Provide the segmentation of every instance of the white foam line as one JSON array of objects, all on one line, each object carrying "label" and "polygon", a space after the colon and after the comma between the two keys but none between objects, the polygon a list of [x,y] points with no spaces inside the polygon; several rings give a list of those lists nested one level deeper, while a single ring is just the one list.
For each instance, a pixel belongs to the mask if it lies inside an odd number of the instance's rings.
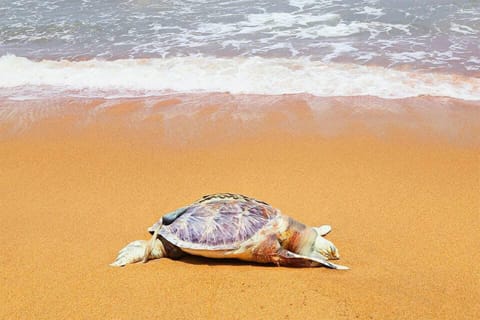
[{"label": "white foam line", "polygon": [[246,58],[183,57],[160,59],[128,59],[109,61],[96,60],[80,61],[35,61],[12,55],[0,56],[0,95],[18,97],[54,93],[81,96],[101,95],[132,96],[150,96],[170,92],[229,92],[235,94],[262,94],[271,95],[301,93],[306,93],[318,96],[351,96],[368,95],[386,98],[401,98],[424,95],[437,96],[446,96],[469,100],[480,100],[480,79],[455,75],[406,71],[378,67],[347,64],[325,63],[304,58],[290,59],[250,57]]}]

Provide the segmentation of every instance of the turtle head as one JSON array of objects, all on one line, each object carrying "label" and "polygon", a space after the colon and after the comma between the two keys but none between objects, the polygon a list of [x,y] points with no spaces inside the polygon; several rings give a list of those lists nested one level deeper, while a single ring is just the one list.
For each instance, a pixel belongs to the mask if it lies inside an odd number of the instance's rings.
[{"label": "turtle head", "polygon": [[324,238],[322,235],[318,234],[315,240],[314,246],[313,247],[313,251],[318,254],[319,254],[329,260],[335,260],[340,258],[339,254],[337,249],[332,242]]}]

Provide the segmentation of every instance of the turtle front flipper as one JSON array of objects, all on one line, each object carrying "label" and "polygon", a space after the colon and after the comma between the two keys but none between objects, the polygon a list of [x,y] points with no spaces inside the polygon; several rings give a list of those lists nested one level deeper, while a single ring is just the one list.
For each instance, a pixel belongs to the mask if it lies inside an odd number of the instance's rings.
[{"label": "turtle front flipper", "polygon": [[321,256],[316,257],[312,257],[300,255],[287,250],[281,247],[277,252],[278,256],[278,264],[283,266],[296,267],[313,267],[319,264],[332,269],[344,270],[348,270],[349,268],[344,266],[338,265],[330,262]]},{"label": "turtle front flipper", "polygon": [[329,262],[326,258],[319,254],[313,253],[310,255],[302,255],[291,251],[283,247],[282,247],[275,234],[271,234],[262,239],[258,245],[244,247],[232,253],[239,255],[242,251],[250,253],[250,260],[260,263],[273,263],[280,266],[293,267],[315,267],[322,265],[329,268],[336,269],[345,270],[350,268]]}]

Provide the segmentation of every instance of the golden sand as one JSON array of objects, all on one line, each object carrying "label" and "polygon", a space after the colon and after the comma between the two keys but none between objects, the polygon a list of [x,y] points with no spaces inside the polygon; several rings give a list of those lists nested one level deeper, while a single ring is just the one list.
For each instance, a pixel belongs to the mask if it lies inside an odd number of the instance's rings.
[{"label": "golden sand", "polygon": [[[0,319],[339,319],[476,319],[480,313],[480,211],[479,104],[442,99],[382,100],[371,98],[319,99],[299,96],[267,97],[212,96],[202,97],[177,96],[144,100],[56,100],[0,102],[0,174],[1,260]],[[327,237],[338,246],[342,259],[338,262],[351,268],[348,272],[323,268],[296,269],[190,257],[177,261],[163,259],[121,268],[109,267],[119,249],[132,240],[149,238],[146,229],[163,214],[193,201],[203,195],[216,192],[237,192],[264,200],[296,219],[310,225],[332,224],[334,230]]]}]

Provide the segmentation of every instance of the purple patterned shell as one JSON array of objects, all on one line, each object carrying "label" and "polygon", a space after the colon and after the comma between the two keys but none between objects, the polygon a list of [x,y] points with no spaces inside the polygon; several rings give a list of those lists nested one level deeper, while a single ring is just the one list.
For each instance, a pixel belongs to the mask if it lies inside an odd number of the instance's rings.
[{"label": "purple patterned shell", "polygon": [[[250,238],[270,221],[274,217],[278,215],[277,210],[265,203],[254,199],[239,195],[229,194],[218,194],[206,196],[185,209],[185,212],[169,225],[165,225],[160,229],[159,234],[173,244],[181,248],[207,250],[229,250],[237,248],[244,241]],[[158,222],[149,228],[150,233],[154,231],[158,225]]]}]

